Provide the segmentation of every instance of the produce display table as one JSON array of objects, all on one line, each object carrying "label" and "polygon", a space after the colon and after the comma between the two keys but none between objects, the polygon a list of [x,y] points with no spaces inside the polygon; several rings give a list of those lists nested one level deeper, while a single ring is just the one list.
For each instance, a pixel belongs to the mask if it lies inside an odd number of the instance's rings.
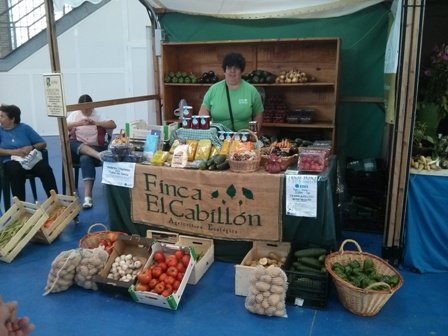
[{"label": "produce display table", "polygon": [[[309,218],[289,216],[285,215],[283,210],[282,222],[283,240],[290,242],[295,246],[304,246],[310,244],[314,244],[333,249],[337,248],[339,239],[340,229],[335,211],[336,199],[335,195],[336,183],[336,161],[333,157],[330,161],[328,169],[319,175],[318,183],[317,218]],[[111,230],[118,231],[145,236],[148,229],[156,230],[160,230],[160,227],[135,223],[131,220],[131,203],[130,190],[126,188],[109,185],[105,185],[107,198]],[[221,260],[239,263],[252,246],[252,241],[239,241],[215,239],[215,258]],[[200,171],[201,174],[208,175],[217,173],[212,171]],[[284,195],[281,195],[282,202],[284,211]],[[196,174],[199,172],[195,171],[191,174]],[[285,183],[284,177],[282,182]],[[265,178],[269,178],[268,174]]]},{"label": "produce display table", "polygon": [[410,173],[406,216],[404,254],[404,265],[415,269],[422,273],[427,272],[448,272],[448,246],[446,243],[448,240],[448,232],[447,225],[448,211],[447,207],[448,201],[448,176],[436,176],[445,172],[441,171],[439,172],[434,172],[430,175],[412,172]]}]

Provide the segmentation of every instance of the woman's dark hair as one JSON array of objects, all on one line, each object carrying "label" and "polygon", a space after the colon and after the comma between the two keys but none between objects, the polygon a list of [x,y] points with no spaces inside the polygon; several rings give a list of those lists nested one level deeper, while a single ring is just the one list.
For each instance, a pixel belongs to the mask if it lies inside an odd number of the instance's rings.
[{"label": "woman's dark hair", "polygon": [[0,107],[0,111],[4,112],[8,117],[10,119],[14,119],[14,123],[18,125],[21,121],[21,111],[19,107],[15,105],[6,105],[2,104]]},{"label": "woman's dark hair", "polygon": [[93,102],[92,98],[87,94],[84,94],[79,97],[78,103],[82,103]]},{"label": "woman's dark hair", "polygon": [[245,68],[245,63],[246,65],[245,58],[239,53],[229,53],[225,55],[225,56],[222,63],[222,69],[225,71],[227,67],[231,67],[234,66],[238,68],[243,72]]}]

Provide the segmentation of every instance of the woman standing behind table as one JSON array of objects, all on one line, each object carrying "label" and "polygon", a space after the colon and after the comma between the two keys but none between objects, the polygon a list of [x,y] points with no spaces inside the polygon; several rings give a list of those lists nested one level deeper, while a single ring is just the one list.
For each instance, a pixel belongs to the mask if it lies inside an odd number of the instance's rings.
[{"label": "woman standing behind table", "polygon": [[44,189],[48,197],[50,197],[50,190],[57,192],[57,187],[52,168],[49,165],[45,160],[41,160],[34,165],[29,171],[23,168],[20,162],[11,159],[11,156],[25,157],[34,149],[40,150],[45,149],[47,145],[45,141],[33,128],[26,124],[21,122],[21,112],[20,108],[14,105],[2,105],[0,107],[0,159],[3,163],[4,170],[10,181],[11,189],[12,194],[24,202],[26,197],[25,190],[26,174],[29,172],[40,178]]},{"label": "woman standing behind table", "polygon": [[245,59],[240,53],[229,53],[223,58],[222,67],[224,71],[225,79],[214,84],[209,88],[204,97],[202,105],[198,115],[210,115],[213,123],[220,123],[231,130],[236,131],[249,128],[249,121],[253,120],[257,121],[258,131],[260,130],[264,109],[261,97],[256,88],[241,78],[245,68]]},{"label": "woman standing behind table", "polygon": [[[83,209],[89,209],[93,206],[92,191],[94,182],[96,175],[96,166],[101,162],[100,152],[107,149],[107,144],[105,140],[107,130],[116,128],[116,123],[112,120],[103,120],[97,112],[92,108],[72,112],[67,118],[67,127],[70,133],[70,142],[71,154],[74,160],[80,162],[84,185],[84,198]],[[93,102],[92,98],[89,95],[85,94],[79,97],[78,103]]]}]

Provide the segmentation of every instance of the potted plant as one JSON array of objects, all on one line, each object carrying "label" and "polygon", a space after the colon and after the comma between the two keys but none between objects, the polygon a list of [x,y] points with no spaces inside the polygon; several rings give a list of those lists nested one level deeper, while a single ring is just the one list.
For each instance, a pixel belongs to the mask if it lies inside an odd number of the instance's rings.
[{"label": "potted plant", "polygon": [[420,79],[418,100],[417,109],[417,120],[426,124],[426,134],[435,139],[437,138],[437,128],[441,120],[448,115],[448,45],[444,43],[440,46],[435,46],[430,59],[430,65],[423,71]]}]

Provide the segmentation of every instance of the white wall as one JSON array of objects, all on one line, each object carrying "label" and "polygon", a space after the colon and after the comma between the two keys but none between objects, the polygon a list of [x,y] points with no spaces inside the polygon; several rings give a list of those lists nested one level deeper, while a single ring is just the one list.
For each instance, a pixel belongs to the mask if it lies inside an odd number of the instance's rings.
[{"label": "white wall", "polygon": [[[112,0],[58,37],[59,56],[63,78],[66,104],[76,104],[80,94],[89,93],[94,100],[105,100],[152,94],[154,93],[154,83],[151,58],[149,54],[151,49],[147,40],[147,31],[150,21],[145,8],[136,0]],[[59,134],[56,118],[47,117],[42,75],[51,72],[48,44],[7,73],[0,73],[0,103],[19,105],[22,111],[22,121],[31,125],[40,135],[55,135]],[[143,119],[150,123],[155,123],[154,103],[142,102],[105,107],[96,110],[106,118],[114,119],[118,128],[124,128],[125,122],[139,119]]]}]

